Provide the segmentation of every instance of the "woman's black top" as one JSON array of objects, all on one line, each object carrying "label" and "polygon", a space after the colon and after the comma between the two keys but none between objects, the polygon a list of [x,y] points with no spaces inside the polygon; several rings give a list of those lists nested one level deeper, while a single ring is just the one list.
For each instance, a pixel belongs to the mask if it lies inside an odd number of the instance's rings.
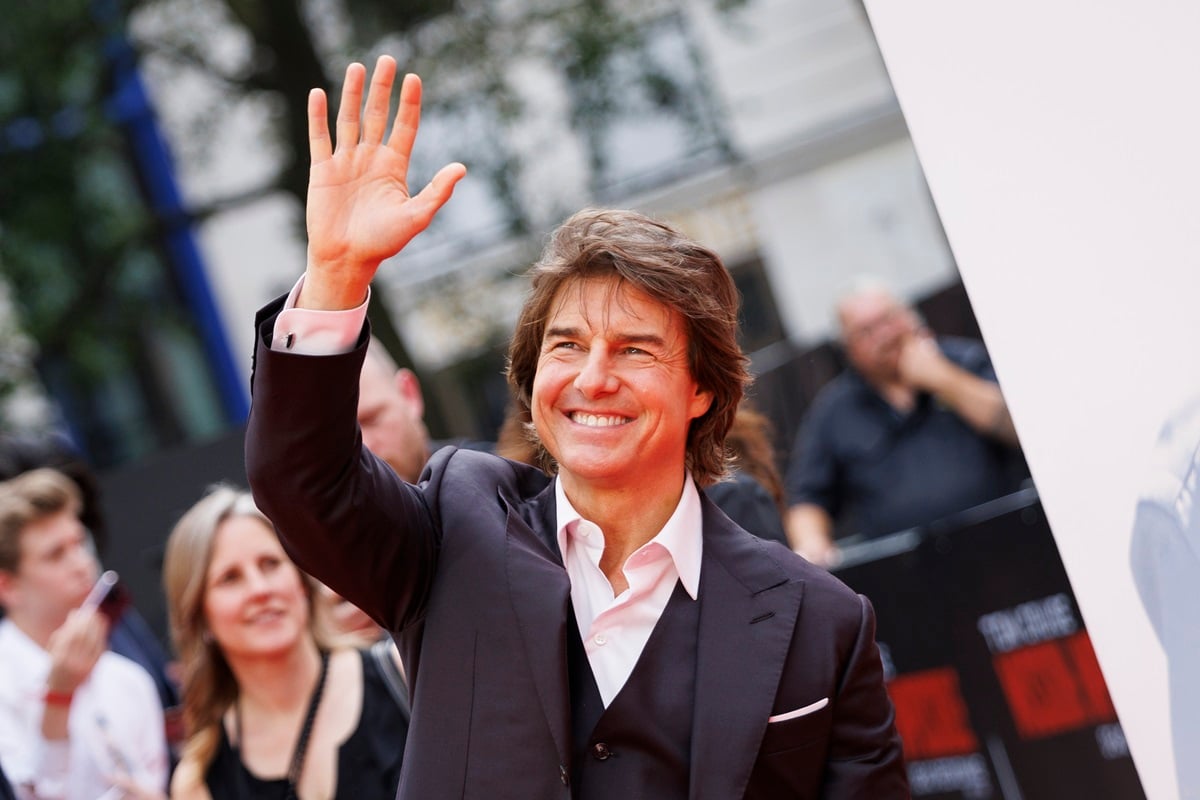
[{"label": "woman's black top", "polygon": [[[395,800],[408,726],[407,715],[397,702],[378,661],[366,651],[360,651],[363,670],[363,686],[362,709],[358,725],[338,750],[335,800]],[[263,780],[248,770],[231,744],[222,725],[217,753],[206,774],[206,784],[214,800],[284,800],[288,789],[286,777]],[[337,702],[336,696],[327,693],[324,700]]]}]

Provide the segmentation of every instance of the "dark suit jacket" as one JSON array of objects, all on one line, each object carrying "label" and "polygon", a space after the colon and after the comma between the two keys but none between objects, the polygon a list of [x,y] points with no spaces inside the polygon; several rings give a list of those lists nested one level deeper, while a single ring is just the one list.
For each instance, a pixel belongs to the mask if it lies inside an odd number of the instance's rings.
[{"label": "dark suit jacket", "polygon": [[[398,796],[423,800],[451,798],[567,799],[571,749],[566,646],[569,582],[556,543],[554,494],[548,477],[535,469],[484,453],[447,448],[434,454],[418,485],[406,484],[362,446],[356,423],[357,379],[366,344],[346,356],[308,357],[270,352],[260,340],[246,445],[247,471],[257,502],[272,520],[295,562],[393,630],[408,669],[413,697],[411,727]],[[697,670],[690,792],[693,800],[729,800],[733,798],[895,798],[909,795],[874,637],[874,615],[867,601],[800,557],[740,530],[705,499],[697,660],[681,658],[680,668]],[[768,718],[824,699],[829,705],[808,715],[768,725]]]}]

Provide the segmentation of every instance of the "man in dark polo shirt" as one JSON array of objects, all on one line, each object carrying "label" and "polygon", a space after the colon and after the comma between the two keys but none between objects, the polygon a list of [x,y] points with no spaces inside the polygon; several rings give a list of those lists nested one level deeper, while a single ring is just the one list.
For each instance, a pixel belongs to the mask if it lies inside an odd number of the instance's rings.
[{"label": "man in dark polo shirt", "polygon": [[1014,489],[1012,462],[1018,440],[985,349],[981,342],[951,338],[935,339],[921,324],[917,314],[880,285],[867,285],[847,295],[837,306],[843,344],[851,368],[827,385],[814,400],[797,437],[788,474],[788,532],[792,547],[816,563],[831,565],[839,559],[833,533],[867,539],[919,525],[1005,494]]}]

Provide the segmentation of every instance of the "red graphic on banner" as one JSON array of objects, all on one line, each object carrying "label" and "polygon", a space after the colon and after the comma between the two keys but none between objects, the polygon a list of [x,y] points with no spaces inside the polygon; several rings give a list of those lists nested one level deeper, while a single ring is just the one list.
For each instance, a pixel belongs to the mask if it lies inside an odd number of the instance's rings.
[{"label": "red graphic on banner", "polygon": [[1067,639],[1065,644],[1071,654],[1093,721],[1097,723],[1117,722],[1117,715],[1099,664],[1087,633],[1081,633]]},{"label": "red graphic on banner", "polygon": [[897,676],[887,685],[895,710],[895,723],[902,740],[905,758],[911,761],[972,753],[978,751],[978,741],[969,724],[967,709],[960,690],[957,672],[950,666]]},{"label": "red graphic on banner", "polygon": [[1092,725],[1116,721],[1116,714],[1088,636],[1084,631],[1073,635],[1028,646],[995,656],[993,662],[1019,734],[1024,738],[1040,738]]}]

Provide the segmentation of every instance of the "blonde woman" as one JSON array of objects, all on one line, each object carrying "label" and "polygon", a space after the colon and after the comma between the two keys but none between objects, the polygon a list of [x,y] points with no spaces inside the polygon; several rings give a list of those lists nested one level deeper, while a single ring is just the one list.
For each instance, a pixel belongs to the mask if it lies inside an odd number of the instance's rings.
[{"label": "blonde woman", "polygon": [[188,737],[170,789],[174,800],[261,798],[391,800],[395,796],[408,719],[393,697],[378,661],[355,649],[336,646],[313,614],[315,582],[299,571],[285,554],[268,520],[257,509],[248,493],[218,486],[181,517],[168,540],[164,564],[164,580],[172,634],[183,669],[184,714]]}]

